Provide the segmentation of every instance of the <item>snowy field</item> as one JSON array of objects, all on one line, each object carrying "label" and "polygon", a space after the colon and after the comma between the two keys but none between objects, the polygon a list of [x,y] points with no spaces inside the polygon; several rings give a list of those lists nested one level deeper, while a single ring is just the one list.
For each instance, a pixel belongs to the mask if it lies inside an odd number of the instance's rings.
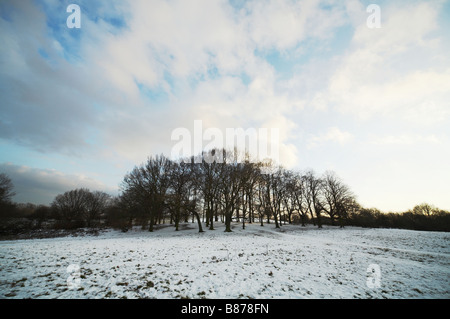
[{"label": "snowy field", "polygon": [[279,231],[272,225],[247,225],[246,231],[241,229],[241,225],[235,224],[232,233],[224,233],[222,224],[217,223],[216,230],[197,233],[196,224],[185,224],[179,232],[168,226],[151,233],[137,229],[124,233],[112,230],[94,236],[8,241],[0,241],[0,298],[200,298],[263,298],[418,298],[450,298],[450,233],[401,230],[325,227],[319,230],[311,226],[306,227],[285,225]]}]

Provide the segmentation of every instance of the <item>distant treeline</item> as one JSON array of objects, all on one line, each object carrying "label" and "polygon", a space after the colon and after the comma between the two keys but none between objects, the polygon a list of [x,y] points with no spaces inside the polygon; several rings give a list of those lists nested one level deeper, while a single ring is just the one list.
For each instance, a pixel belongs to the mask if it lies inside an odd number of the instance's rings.
[{"label": "distant treeline", "polygon": [[361,208],[351,215],[348,221],[348,225],[375,228],[392,228],[418,230],[431,231],[450,231],[450,212],[439,209],[424,202],[423,204],[417,205],[411,210],[400,213],[384,213],[376,209]]},{"label": "distant treeline", "polygon": [[235,151],[214,150],[192,158],[174,161],[162,155],[149,158],[144,164],[135,167],[123,178],[120,196],[113,197],[101,191],[93,191],[83,188],[71,190],[57,196],[50,205],[17,204],[10,201],[14,194],[12,181],[4,174],[0,174],[0,235],[4,236],[45,229],[68,229],[112,227],[125,231],[136,225],[153,232],[157,224],[172,224],[177,231],[182,222],[196,222],[200,231],[213,230],[216,222],[225,223],[225,231],[231,231],[231,221],[239,222],[244,229],[247,223],[269,224],[278,228],[285,224],[313,224],[320,228],[325,225],[395,228],[434,231],[450,231],[450,212],[441,210],[429,204],[421,204],[408,211],[399,213],[383,213],[373,208],[365,208],[358,204],[350,188],[341,181],[334,172],[328,171],[319,176],[312,170],[301,172],[286,169],[269,161],[255,161]]}]

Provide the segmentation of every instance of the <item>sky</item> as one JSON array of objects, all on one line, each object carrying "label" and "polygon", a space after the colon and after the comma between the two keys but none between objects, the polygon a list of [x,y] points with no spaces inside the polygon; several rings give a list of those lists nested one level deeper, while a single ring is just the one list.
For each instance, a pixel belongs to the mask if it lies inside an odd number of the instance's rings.
[{"label": "sky", "polygon": [[[257,0],[253,1],[223,0],[135,0],[109,1],[1,0],[0,6],[0,171],[12,178],[16,194],[14,201],[48,205],[60,193],[80,187],[104,191],[116,195],[124,175],[151,156],[162,154],[170,157],[177,142],[172,135],[179,127],[191,133],[191,140],[196,139],[195,121],[201,121],[203,133],[209,128],[225,133],[227,128],[278,130],[276,142],[259,134],[260,139],[278,151],[279,162],[287,168],[299,171],[312,169],[319,175],[331,169],[350,187],[361,205],[386,211],[404,211],[425,202],[450,211],[450,1],[398,0],[394,1],[326,0]],[[66,10],[71,3],[79,6],[80,28],[70,28],[66,20],[75,21],[74,11]],[[376,4],[379,10],[372,10],[370,4]]]}]

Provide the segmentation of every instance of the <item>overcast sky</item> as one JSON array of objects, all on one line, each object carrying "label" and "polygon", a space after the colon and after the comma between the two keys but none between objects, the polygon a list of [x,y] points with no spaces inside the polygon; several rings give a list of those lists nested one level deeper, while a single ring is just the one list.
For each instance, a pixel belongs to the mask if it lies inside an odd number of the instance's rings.
[{"label": "overcast sky", "polygon": [[[193,133],[194,120],[202,120],[203,129],[250,128],[279,129],[279,160],[288,168],[299,170],[312,169],[319,174],[332,169],[351,188],[363,206],[376,207],[384,211],[404,211],[424,201],[450,211],[450,1],[400,1],[316,0],[294,1],[181,0],[161,1],[111,1],[7,0],[0,2],[0,171],[9,174],[15,186],[16,201],[49,204],[56,194],[79,187],[102,190],[115,194],[124,175],[152,155],[163,153],[169,157],[175,144],[170,135],[177,128],[186,128]],[[70,14],[65,10],[70,3],[78,4],[81,10],[81,28],[68,28],[66,21]],[[370,28],[366,21],[373,12],[365,10],[372,3],[379,4],[382,28]]]}]

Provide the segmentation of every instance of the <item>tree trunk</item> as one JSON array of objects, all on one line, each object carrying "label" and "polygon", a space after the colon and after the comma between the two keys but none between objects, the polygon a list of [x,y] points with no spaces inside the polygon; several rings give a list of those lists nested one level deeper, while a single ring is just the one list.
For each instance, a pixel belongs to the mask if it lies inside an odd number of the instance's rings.
[{"label": "tree trunk", "polygon": [[251,220],[254,218],[253,205],[251,196],[247,195],[248,197],[248,204],[249,214],[248,223],[252,224],[251,223],[255,220]]},{"label": "tree trunk", "polygon": [[206,227],[209,227],[210,219],[211,219],[210,216],[212,212],[211,213],[211,209],[209,205],[209,201],[207,200],[205,200],[206,207],[204,209],[204,213],[203,211],[204,219],[206,216]]},{"label": "tree trunk", "polygon": [[322,228],[321,215],[320,210],[316,210],[316,211],[317,222],[318,228]]},{"label": "tree trunk", "polygon": [[278,221],[277,214],[276,212],[272,215],[274,215],[275,227],[276,228],[280,228],[279,222]]},{"label": "tree trunk", "polygon": [[213,225],[214,216],[213,209],[213,202],[208,199],[209,200],[205,200],[206,208],[206,227],[209,227],[209,230],[214,230]]},{"label": "tree trunk", "polygon": [[175,231],[179,231],[179,217],[177,216],[175,216]]},{"label": "tree trunk", "polygon": [[153,225],[154,227],[154,216],[152,216],[154,215],[150,216],[150,221],[149,232],[153,232],[154,228]]},{"label": "tree trunk", "polygon": [[232,212],[233,211],[229,212],[229,208],[225,213],[225,232],[232,232],[231,227],[231,222]]},{"label": "tree trunk", "polygon": [[291,216],[293,212],[292,208],[290,211],[289,209],[288,216],[288,224],[292,224]]},{"label": "tree trunk", "polygon": [[194,211],[191,212],[195,215],[195,216],[197,220],[199,231],[199,232],[203,232],[202,226],[201,223],[200,217],[198,213]]},{"label": "tree trunk", "polygon": [[209,217],[207,218],[211,219],[209,221],[209,230],[214,230],[214,225],[213,227],[214,221],[214,209],[213,211],[214,203],[212,199],[211,201],[208,205],[210,210],[209,213]]}]

